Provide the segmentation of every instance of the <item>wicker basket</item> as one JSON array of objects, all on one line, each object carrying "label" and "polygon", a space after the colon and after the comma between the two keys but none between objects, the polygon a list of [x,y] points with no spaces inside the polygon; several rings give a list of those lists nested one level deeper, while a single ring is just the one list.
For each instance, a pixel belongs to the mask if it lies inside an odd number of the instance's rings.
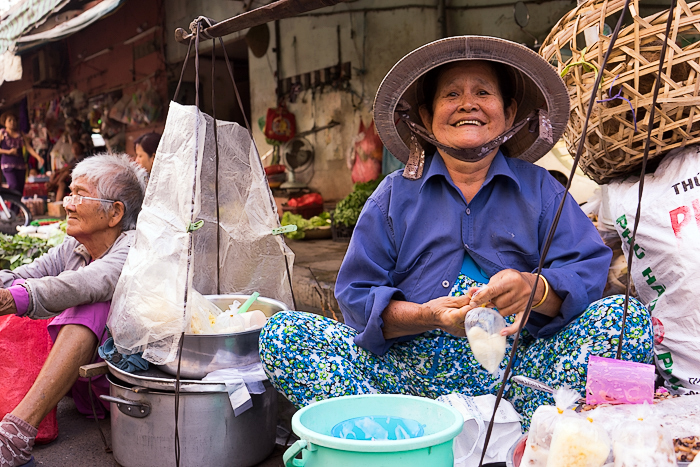
[{"label": "wicker basket", "polygon": [[[601,87],[594,94],[597,101],[605,101],[595,104],[589,123],[580,164],[585,173],[598,183],[603,183],[617,177],[633,173],[641,164],[649,122],[649,114],[668,10],[642,19],[639,15],[639,0],[633,0],[626,15],[627,25],[621,29],[605,70]],[[649,155],[650,160],[660,157],[672,149],[700,142],[700,41],[700,2],[688,4],[683,0],[678,0],[666,53],[662,85],[658,96]],[[545,40],[540,50],[541,55],[559,69],[569,90],[572,104],[569,122],[564,136],[569,152],[575,154],[579,143],[596,73],[610,42],[610,36],[597,33],[614,27],[625,0],[589,0],[562,18]],[[589,39],[598,40],[589,47],[585,47],[587,29]]]}]

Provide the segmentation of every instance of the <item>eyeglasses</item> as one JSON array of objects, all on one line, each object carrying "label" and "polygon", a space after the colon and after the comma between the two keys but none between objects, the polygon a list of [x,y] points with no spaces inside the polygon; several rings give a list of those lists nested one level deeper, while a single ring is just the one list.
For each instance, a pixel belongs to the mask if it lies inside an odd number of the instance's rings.
[{"label": "eyeglasses", "polygon": [[90,200],[102,202],[114,203],[117,201],[112,200],[97,198],[90,197],[77,195],[68,195],[63,198],[63,204],[64,206],[68,205],[72,205],[76,206],[82,204],[84,200]]}]

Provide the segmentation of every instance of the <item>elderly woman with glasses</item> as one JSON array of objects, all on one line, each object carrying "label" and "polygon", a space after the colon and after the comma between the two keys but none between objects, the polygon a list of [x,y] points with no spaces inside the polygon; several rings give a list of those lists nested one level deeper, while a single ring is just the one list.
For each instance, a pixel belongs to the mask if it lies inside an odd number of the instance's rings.
[{"label": "elderly woman with glasses", "polygon": [[[78,380],[78,368],[91,362],[97,344],[106,337],[104,332],[110,301],[135,234],[135,227],[144,197],[146,172],[126,155],[105,155],[93,156],[79,163],[72,173],[71,194],[63,199],[67,215],[67,235],[64,242],[30,264],[15,269],[0,271],[0,315],[14,314],[35,319],[55,318],[47,328],[55,344],[34,384],[17,407],[0,422],[0,467],[24,465],[32,465],[31,451],[40,422],[70,389],[80,412],[87,414],[92,413],[86,382]],[[93,391],[106,394],[104,382],[93,382]],[[96,409],[103,415],[103,405],[97,404]]]}]

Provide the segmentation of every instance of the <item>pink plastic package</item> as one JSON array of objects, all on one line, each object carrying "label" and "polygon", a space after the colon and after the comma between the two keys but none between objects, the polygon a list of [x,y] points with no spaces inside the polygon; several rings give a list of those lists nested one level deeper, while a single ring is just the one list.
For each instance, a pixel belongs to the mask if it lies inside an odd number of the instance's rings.
[{"label": "pink plastic package", "polygon": [[653,403],[655,374],[655,367],[651,365],[594,356],[590,356],[588,364],[586,391],[586,404],[632,404]]}]

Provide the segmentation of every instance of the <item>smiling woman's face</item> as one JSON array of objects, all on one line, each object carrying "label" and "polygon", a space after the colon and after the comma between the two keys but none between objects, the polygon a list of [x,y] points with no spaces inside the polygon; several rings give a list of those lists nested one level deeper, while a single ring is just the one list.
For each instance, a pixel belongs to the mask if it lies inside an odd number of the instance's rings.
[{"label": "smiling woman's face", "polygon": [[457,62],[442,72],[437,82],[437,90],[432,104],[433,112],[424,106],[420,107],[420,114],[426,128],[434,134],[436,140],[445,145],[459,149],[478,148],[492,140],[512,126],[517,106],[514,101],[505,109],[497,77],[493,68],[485,62],[477,61]]},{"label": "smiling woman's face", "polygon": [[[76,205],[68,205],[64,206],[67,214],[67,220],[66,233],[71,236],[79,240],[85,237],[109,228],[109,217],[101,207],[101,202],[92,200],[84,200],[82,204]],[[78,195],[96,198],[100,197],[95,186],[87,181],[84,177],[81,177],[71,183],[71,190],[73,194]]]}]

